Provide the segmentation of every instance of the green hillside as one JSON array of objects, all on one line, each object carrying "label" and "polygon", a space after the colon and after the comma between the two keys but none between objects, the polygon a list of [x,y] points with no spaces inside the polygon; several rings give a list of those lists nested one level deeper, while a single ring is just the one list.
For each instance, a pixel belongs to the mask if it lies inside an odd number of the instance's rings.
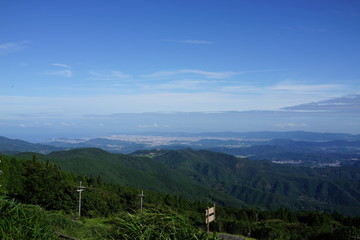
[{"label": "green hillside", "polygon": [[222,192],[235,197],[248,204],[271,208],[286,207],[294,209],[325,210],[330,211],[337,210],[349,214],[359,214],[360,206],[360,173],[359,169],[351,168],[316,168],[294,167],[273,164],[269,162],[261,162],[237,158],[229,155],[207,151],[196,151],[189,149],[180,151],[152,151],[153,160],[154,159],[172,167],[188,178],[194,178],[203,185],[208,186],[217,191]]},{"label": "green hillside", "polygon": [[[231,206],[256,206],[271,209],[282,207],[298,210],[319,210],[332,211],[336,210],[349,215],[360,215],[360,172],[355,168],[346,167],[338,168],[316,168],[294,167],[273,164],[269,162],[243,159],[229,155],[207,151],[196,151],[189,149],[176,151],[168,150],[138,151],[131,155],[117,154],[112,154],[99,149],[78,149],[74,150],[55,152],[45,155],[38,155],[39,159],[51,161],[57,164],[64,170],[89,176],[101,176],[105,181],[147,189],[164,193],[178,194],[191,200],[199,200]],[[31,153],[18,155],[30,159]]]},{"label": "green hillside", "polygon": [[[139,189],[107,183],[98,178],[80,176],[59,170],[55,164],[48,162],[44,163],[39,161],[34,156],[31,160],[25,161],[14,157],[0,156],[0,167],[3,171],[0,178],[0,239],[5,240],[34,239],[40,240],[44,239],[57,239],[61,235],[73,236],[77,239],[147,239],[172,240],[192,239],[197,240],[218,239],[214,236],[209,236],[204,232],[203,211],[207,206],[200,203],[192,203],[173,195],[166,195],[153,192],[145,191],[144,212],[140,214],[139,207]],[[86,188],[82,195],[81,219],[78,216],[78,194],[76,190],[80,180]],[[15,199],[23,204],[17,203]],[[154,219],[158,221],[149,222]],[[191,210],[191,214],[186,213]]]},{"label": "green hillside", "polygon": [[[99,177],[86,177],[62,171],[54,164],[50,162],[40,162],[33,154],[30,160],[24,160],[14,157],[0,156],[0,168],[3,172],[0,177],[0,239],[8,240],[29,239],[58,239],[58,236],[69,236],[84,240],[107,239],[150,240],[154,239],[165,240],[175,240],[192,239],[203,240],[218,239],[216,235],[204,233],[204,210],[210,204],[198,202],[190,202],[176,195],[164,194],[149,191],[145,191],[144,212],[139,211],[139,189],[107,183]],[[360,218],[344,216],[336,211],[332,213],[299,211],[295,212],[282,208],[275,211],[260,210],[253,208],[235,208],[216,206],[216,222],[211,224],[212,231],[243,235],[258,239],[277,240],[317,240],[321,239],[336,240],[358,239],[360,235]],[[76,190],[80,180],[86,188],[82,196],[82,218],[77,217],[78,194]],[[179,164],[173,164],[171,168],[180,168],[189,164],[184,161]],[[162,154],[141,152],[148,155],[155,159]],[[190,154],[198,155],[203,153],[188,150]],[[223,166],[232,166],[230,158]],[[174,154],[174,152],[164,152],[164,154]],[[176,160],[181,160],[181,153]],[[17,203],[13,198],[22,203]]]},{"label": "green hillside", "polygon": [[[60,166],[63,170],[78,174],[89,176],[101,176],[105,181],[118,184],[131,186],[164,193],[178,194],[190,200],[198,200],[212,203],[217,202],[231,205],[246,206],[240,200],[225,193],[219,192],[215,192],[212,188],[202,184],[194,179],[185,176],[180,172],[173,168],[154,159],[147,157],[133,155],[117,154],[113,154],[100,149],[92,148],[90,149],[79,149],[64,151],[53,152],[47,155],[35,154],[37,158],[43,161],[50,161]],[[16,156],[26,159],[31,159],[34,153],[21,153]]]},{"label": "green hillside", "polygon": [[60,150],[59,148],[52,146],[40,144],[35,144],[27,142],[22,140],[16,139],[11,139],[4,137],[0,136],[0,153],[10,155],[25,151],[29,152],[48,153],[52,152],[53,151]]}]

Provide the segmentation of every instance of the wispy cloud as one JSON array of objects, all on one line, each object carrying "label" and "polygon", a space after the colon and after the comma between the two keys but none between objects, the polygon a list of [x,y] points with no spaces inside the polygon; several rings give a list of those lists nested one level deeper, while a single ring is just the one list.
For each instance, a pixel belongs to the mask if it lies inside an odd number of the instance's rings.
[{"label": "wispy cloud", "polygon": [[22,122],[18,124],[21,128],[31,128],[35,127],[39,128],[40,127],[52,127],[53,125],[53,124],[47,121],[32,121],[28,122]]},{"label": "wispy cloud", "polygon": [[206,45],[213,44],[213,42],[212,41],[202,40],[193,40],[195,39],[189,40],[191,39],[185,40],[178,40],[164,39],[163,41],[167,42],[182,43],[187,44],[191,44]]},{"label": "wispy cloud", "polygon": [[295,127],[304,127],[309,126],[305,123],[279,123],[281,124],[277,124],[274,126],[282,128]]},{"label": "wispy cloud", "polygon": [[342,88],[342,85],[336,84],[294,84],[290,82],[285,82],[278,84],[270,88],[272,90],[284,91],[303,92],[310,92],[321,91],[338,90]]},{"label": "wispy cloud", "polygon": [[265,87],[254,86],[248,85],[233,85],[229,86],[223,86],[218,89],[223,92],[241,93],[252,93],[252,94],[264,92],[270,90]]},{"label": "wispy cloud", "polygon": [[165,83],[160,84],[144,85],[143,86],[144,89],[159,90],[175,90],[173,89],[180,90],[200,90],[206,88],[210,85],[214,84],[214,81],[201,80],[185,79],[184,80],[172,81]]},{"label": "wispy cloud", "polygon": [[71,66],[64,64],[55,63],[51,64],[52,66],[59,67],[67,68],[71,68]]},{"label": "wispy cloud", "polygon": [[282,82],[272,85],[250,85],[252,84],[246,85],[225,85],[219,88],[219,91],[227,93],[240,94],[250,94],[255,95],[262,96],[270,94],[279,95],[288,95],[293,98],[296,96],[302,96],[318,94],[324,95],[338,95],[349,90],[344,86],[339,84],[299,84],[286,81],[287,82]]},{"label": "wispy cloud", "polygon": [[160,124],[155,123],[148,125],[146,124],[138,125],[138,128],[158,128],[161,126],[159,125]]},{"label": "wispy cloud", "polygon": [[58,71],[49,71],[42,74],[46,75],[50,75],[57,76],[65,77],[69,78],[73,76],[73,71],[69,70],[60,70]]},{"label": "wispy cloud", "polygon": [[56,67],[65,68],[64,70],[55,70],[44,72],[43,75],[48,75],[64,77],[69,78],[73,76],[73,72],[74,71],[70,70],[71,66],[64,64],[57,63],[53,63],[52,66]]},{"label": "wispy cloud", "polygon": [[7,53],[19,51],[27,47],[30,43],[29,41],[19,41],[17,42],[11,42],[1,43],[0,46],[0,54],[5,54]]},{"label": "wispy cloud", "polygon": [[234,72],[230,71],[222,72],[213,72],[198,70],[193,70],[185,69],[180,71],[183,73],[189,73],[202,75],[206,77],[206,78],[215,79],[223,79],[231,77],[237,75],[242,74],[239,72]]},{"label": "wispy cloud", "polygon": [[140,77],[147,78],[154,78],[171,76],[183,74],[187,74],[200,75],[210,79],[223,79],[232,77],[236,75],[242,74],[242,72],[234,72],[230,71],[220,72],[213,72],[200,70],[192,69],[179,69],[181,70],[169,71],[160,71],[149,74],[140,75]]},{"label": "wispy cloud", "polygon": [[61,126],[68,127],[76,126],[75,125],[75,123],[69,122],[61,122]]},{"label": "wispy cloud", "polygon": [[131,76],[120,71],[116,71],[112,70],[113,71],[104,72],[90,71],[89,73],[91,76],[87,79],[90,80],[108,80],[106,81],[113,80],[122,80],[131,78]]},{"label": "wispy cloud", "polygon": [[[187,91],[176,91],[154,92],[152,93],[139,91],[125,94],[94,94],[74,96],[48,97],[1,96],[0,96],[3,118],[15,117],[12,114],[20,112],[28,114],[34,112],[43,112],[56,115],[62,113],[66,108],[66,115],[70,116],[75,115],[82,115],[95,113],[100,114],[125,113],[143,112],[166,111],[172,112],[177,111],[184,111],[188,112],[197,111],[235,111],[258,110],[273,110],[305,103],[320,101],[329,97],[328,92],[317,93],[299,93],[268,90],[271,88],[263,88],[261,93],[259,88],[259,92],[255,93],[243,93],[215,91],[211,89],[193,92]],[[295,123],[299,124],[304,122],[293,122],[290,120],[283,123],[290,127]],[[24,119],[20,115],[17,119]]]}]

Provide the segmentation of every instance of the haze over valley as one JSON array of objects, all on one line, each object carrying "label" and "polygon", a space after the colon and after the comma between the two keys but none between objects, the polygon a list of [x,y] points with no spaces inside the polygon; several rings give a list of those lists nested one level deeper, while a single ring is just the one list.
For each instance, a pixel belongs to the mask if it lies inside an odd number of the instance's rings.
[{"label": "haze over valley", "polygon": [[360,134],[360,94],[355,94],[327,100],[299,105],[271,111],[233,111],[211,112],[157,112],[135,113],[120,113],[108,115],[87,115],[75,117],[68,119],[59,118],[55,116],[23,115],[2,120],[1,129],[2,135],[12,138],[17,138],[34,142],[44,142],[56,138],[83,138],[108,137],[112,135],[122,135],[158,133],[172,133],[183,132],[187,133],[220,132],[228,131],[237,132],[264,131],[298,131]]}]

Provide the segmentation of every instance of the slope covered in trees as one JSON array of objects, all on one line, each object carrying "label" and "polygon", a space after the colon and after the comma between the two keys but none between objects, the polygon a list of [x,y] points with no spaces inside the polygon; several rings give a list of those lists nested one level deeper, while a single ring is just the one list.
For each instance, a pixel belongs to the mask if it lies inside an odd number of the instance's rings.
[{"label": "slope covered in trees", "polygon": [[[276,209],[280,207],[284,207],[296,210],[313,210],[338,211],[345,214],[360,215],[360,173],[357,168],[346,167],[336,168],[312,168],[283,166],[264,161],[255,161],[239,158],[229,155],[207,151],[196,151],[189,149],[176,151],[170,150],[139,151],[130,155],[112,154],[99,149],[75,149],[77,150],[55,152],[45,155],[37,155],[39,159],[56,163],[64,170],[89,176],[100,176],[109,182],[138,187],[165,193],[178,194],[191,200],[201,200],[231,206],[256,206],[269,209]],[[30,159],[32,154],[22,154],[18,156]]]},{"label": "slope covered in trees", "polygon": [[[4,169],[4,174],[0,176],[0,181],[2,185],[0,197],[0,239],[16,239],[17,235],[21,239],[55,239],[54,230],[84,239],[192,239],[190,235],[197,239],[217,239],[197,231],[204,228],[204,210],[209,204],[198,202],[190,202],[174,195],[166,195],[145,191],[145,211],[142,215],[135,209],[139,209],[139,189],[106,183],[97,177],[85,177],[61,171],[52,163],[38,161],[35,156],[30,160],[21,160],[14,157],[1,156],[0,169]],[[324,212],[307,212],[303,211],[295,212],[282,208],[275,211],[262,210],[250,208],[242,209],[217,206],[217,221],[210,227],[215,231],[246,235],[260,239],[331,239],[343,240],[360,237],[360,218],[344,216],[337,212],[328,213]],[[75,190],[81,180],[87,189],[83,192],[83,203],[82,213],[86,218],[75,222],[69,218],[77,213],[77,203],[78,197]],[[53,212],[47,212],[38,207],[18,204],[2,196],[12,197],[24,203],[39,205]],[[87,217],[103,217],[100,225],[89,227],[86,223],[91,221]],[[168,234],[169,226],[171,233],[163,238],[158,234],[163,231]],[[154,225],[154,219],[158,220]]]}]

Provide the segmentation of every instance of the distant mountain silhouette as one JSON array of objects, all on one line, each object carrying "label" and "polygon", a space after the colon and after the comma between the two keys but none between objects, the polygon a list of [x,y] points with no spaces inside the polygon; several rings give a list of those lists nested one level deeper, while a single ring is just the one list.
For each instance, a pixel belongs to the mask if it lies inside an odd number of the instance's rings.
[{"label": "distant mountain silhouette", "polygon": [[30,152],[45,153],[49,153],[53,151],[57,151],[63,149],[53,146],[46,145],[40,144],[36,144],[17,139],[12,139],[0,136],[0,153],[10,154],[8,155],[15,154],[21,152]]}]

